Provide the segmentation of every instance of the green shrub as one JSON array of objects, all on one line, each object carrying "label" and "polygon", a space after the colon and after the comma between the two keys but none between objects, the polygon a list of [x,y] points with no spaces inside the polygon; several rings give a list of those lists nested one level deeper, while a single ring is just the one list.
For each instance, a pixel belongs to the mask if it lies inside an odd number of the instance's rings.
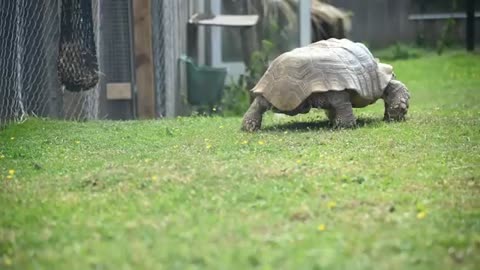
[{"label": "green shrub", "polygon": [[415,59],[424,56],[428,52],[423,48],[416,47],[401,43],[397,43],[393,45],[384,49],[374,51],[373,53],[375,57],[380,58],[382,61],[385,60],[391,61],[398,60]]},{"label": "green shrub", "polygon": [[250,103],[250,98],[249,91],[258,81],[265,72],[268,67],[271,56],[275,46],[273,43],[267,40],[263,40],[261,49],[252,53],[250,64],[247,68],[245,73],[239,77],[237,81],[233,81],[225,87],[224,96],[222,103],[222,111],[225,116],[238,116],[243,114],[247,110]]}]

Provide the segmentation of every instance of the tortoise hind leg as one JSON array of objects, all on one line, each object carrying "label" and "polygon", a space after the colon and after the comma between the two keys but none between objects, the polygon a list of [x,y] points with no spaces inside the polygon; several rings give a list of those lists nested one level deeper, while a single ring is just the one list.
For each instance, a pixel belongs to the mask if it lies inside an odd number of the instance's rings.
[{"label": "tortoise hind leg", "polygon": [[328,114],[332,117],[330,120],[333,125],[334,128],[354,128],[356,125],[356,119],[353,113],[352,103],[348,100],[341,102],[335,104]]},{"label": "tortoise hind leg", "polygon": [[257,96],[254,100],[245,114],[244,113],[242,124],[242,130],[252,132],[259,130],[261,126],[262,122],[263,115],[267,110],[271,108],[271,104],[262,96]]},{"label": "tortoise hind leg", "polygon": [[405,116],[408,112],[410,95],[405,85],[399,81],[393,79],[387,86],[382,97],[385,103],[384,121],[400,121],[405,120]]},{"label": "tortoise hind leg", "polygon": [[334,128],[352,128],[356,126],[356,120],[354,115],[349,93],[345,91],[330,91],[316,96],[313,100],[313,106],[317,108],[321,108],[326,110],[326,113],[330,121]]}]

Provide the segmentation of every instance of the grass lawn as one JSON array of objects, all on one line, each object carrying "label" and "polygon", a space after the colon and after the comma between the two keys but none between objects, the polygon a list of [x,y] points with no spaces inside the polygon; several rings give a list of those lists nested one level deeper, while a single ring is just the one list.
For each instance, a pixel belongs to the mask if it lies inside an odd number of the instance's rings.
[{"label": "grass lawn", "polygon": [[120,122],[102,121],[79,123],[33,119],[20,124],[12,124],[0,133],[0,269],[419,269],[476,269],[480,264],[480,56],[457,52],[451,52],[440,57],[432,56],[392,63],[400,80],[404,81],[412,93],[411,108],[406,123],[382,123],[383,105],[380,101],[368,108],[355,110],[362,127],[352,130],[331,131],[326,126],[326,118],[321,111],[295,117],[279,117],[271,113],[266,116],[263,132],[248,134],[239,131],[241,118],[195,117],[170,120]]}]

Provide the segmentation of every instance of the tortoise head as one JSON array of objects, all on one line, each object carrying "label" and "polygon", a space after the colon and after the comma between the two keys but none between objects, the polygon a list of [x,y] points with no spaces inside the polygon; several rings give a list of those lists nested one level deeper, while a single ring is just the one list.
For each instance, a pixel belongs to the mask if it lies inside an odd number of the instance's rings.
[{"label": "tortoise head", "polygon": [[391,80],[387,86],[384,92],[383,98],[385,102],[385,109],[384,120],[389,121],[404,121],[409,108],[410,94],[407,88],[404,84],[397,80]]}]

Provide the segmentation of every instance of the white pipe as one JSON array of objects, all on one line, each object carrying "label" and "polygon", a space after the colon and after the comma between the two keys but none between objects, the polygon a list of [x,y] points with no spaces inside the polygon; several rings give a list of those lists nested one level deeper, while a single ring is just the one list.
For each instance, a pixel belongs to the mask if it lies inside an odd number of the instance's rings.
[{"label": "white pipe", "polygon": [[299,14],[300,42],[300,46],[305,46],[311,43],[311,0],[299,0]]},{"label": "white pipe", "polygon": [[[221,28],[219,27],[212,27],[211,30],[211,65],[213,66],[217,66],[217,67],[221,64],[222,60],[222,47],[221,32]],[[211,11],[213,15],[217,15],[221,14],[221,1],[219,0],[211,0]]]}]

